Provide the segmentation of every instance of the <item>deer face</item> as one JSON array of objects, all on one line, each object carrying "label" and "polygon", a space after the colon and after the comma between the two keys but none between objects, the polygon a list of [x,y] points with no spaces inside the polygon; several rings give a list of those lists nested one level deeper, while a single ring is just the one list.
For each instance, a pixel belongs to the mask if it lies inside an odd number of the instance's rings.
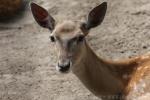
[{"label": "deer face", "polygon": [[56,69],[62,72],[65,72],[69,70],[73,63],[73,66],[76,58],[77,60],[77,56],[79,52],[81,52],[82,47],[84,43],[84,35],[77,22],[69,21],[65,21],[57,25],[56,26],[51,35],[50,36],[50,40],[55,43],[58,51],[58,63],[56,67]]},{"label": "deer face", "polygon": [[96,7],[90,12],[88,16],[88,20],[84,23],[79,22],[75,21],[64,21],[61,23],[57,23],[59,24],[55,25],[55,21],[53,17],[50,15],[48,13],[45,9],[38,5],[34,3],[31,3],[31,10],[33,15],[35,19],[39,25],[45,28],[47,28],[51,31],[50,40],[55,43],[56,46],[58,51],[58,63],[56,67],[56,69],[60,71],[61,72],[67,72],[70,68],[70,67],[74,65],[79,58],[81,57],[84,52],[85,38],[91,28],[93,28],[99,25],[100,25],[104,18],[106,11],[107,7],[107,3],[105,2],[100,5]]}]

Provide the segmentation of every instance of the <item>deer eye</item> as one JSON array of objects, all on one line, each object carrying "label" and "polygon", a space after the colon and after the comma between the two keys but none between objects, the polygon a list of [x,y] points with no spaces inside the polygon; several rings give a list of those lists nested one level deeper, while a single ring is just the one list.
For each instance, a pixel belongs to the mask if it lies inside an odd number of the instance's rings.
[{"label": "deer eye", "polygon": [[77,39],[78,42],[82,42],[84,39],[84,35],[80,35]]},{"label": "deer eye", "polygon": [[54,36],[50,36],[49,39],[50,37],[51,42],[55,42],[56,41]]}]

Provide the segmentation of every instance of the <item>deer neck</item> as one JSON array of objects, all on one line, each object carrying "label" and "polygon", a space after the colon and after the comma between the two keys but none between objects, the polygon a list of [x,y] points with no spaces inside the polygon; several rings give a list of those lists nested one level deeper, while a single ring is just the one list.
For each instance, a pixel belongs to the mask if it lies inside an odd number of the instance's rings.
[{"label": "deer neck", "polygon": [[105,95],[115,95],[122,92],[123,87],[123,83],[116,77],[115,78],[115,74],[112,73],[109,67],[110,67],[109,64],[105,63],[103,59],[99,58],[88,45],[85,41],[84,50],[84,51],[81,58],[73,67],[73,72],[82,82],[88,89],[96,95],[98,96]]}]

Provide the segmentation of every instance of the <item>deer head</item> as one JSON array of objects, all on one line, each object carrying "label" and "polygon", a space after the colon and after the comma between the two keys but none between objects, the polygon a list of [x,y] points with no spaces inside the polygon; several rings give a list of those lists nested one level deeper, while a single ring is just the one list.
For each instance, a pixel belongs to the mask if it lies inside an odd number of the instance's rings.
[{"label": "deer head", "polygon": [[56,67],[60,72],[67,72],[70,68],[72,66],[77,63],[77,60],[81,58],[84,53],[85,45],[86,41],[85,38],[89,32],[89,30],[101,24],[105,16],[107,8],[107,4],[108,3],[104,2],[103,3],[93,9],[92,9],[88,15],[87,21],[83,22],[71,21],[64,21],[55,25],[55,19],[49,14],[47,10],[46,10],[42,7],[34,3],[31,3],[31,10],[34,17],[36,21],[41,27],[49,29],[51,31],[50,40],[53,42],[55,42],[56,46],[58,49],[58,59],[59,57],[58,63]]}]

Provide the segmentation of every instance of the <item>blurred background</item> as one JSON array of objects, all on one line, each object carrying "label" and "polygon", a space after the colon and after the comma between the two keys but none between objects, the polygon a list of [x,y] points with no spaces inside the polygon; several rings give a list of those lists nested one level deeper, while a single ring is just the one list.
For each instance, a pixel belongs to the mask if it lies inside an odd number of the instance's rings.
[{"label": "blurred background", "polygon": [[67,19],[74,20],[85,20],[89,11],[94,7],[98,5],[104,1],[108,1],[108,10],[104,22],[98,27],[92,30],[87,39],[92,47],[99,56],[105,59],[112,59],[117,60],[121,58],[129,58],[138,55],[146,53],[150,51],[150,0],[0,0],[0,100],[100,100],[89,92],[72,73],[66,74],[67,75],[58,73],[55,69],[55,64],[57,60],[56,53],[55,49],[53,49],[54,44],[49,41],[49,37],[50,33],[47,29],[44,29],[37,25],[32,16],[30,11],[29,2],[33,1],[42,6],[46,8],[53,17],[57,20],[63,20]]}]

